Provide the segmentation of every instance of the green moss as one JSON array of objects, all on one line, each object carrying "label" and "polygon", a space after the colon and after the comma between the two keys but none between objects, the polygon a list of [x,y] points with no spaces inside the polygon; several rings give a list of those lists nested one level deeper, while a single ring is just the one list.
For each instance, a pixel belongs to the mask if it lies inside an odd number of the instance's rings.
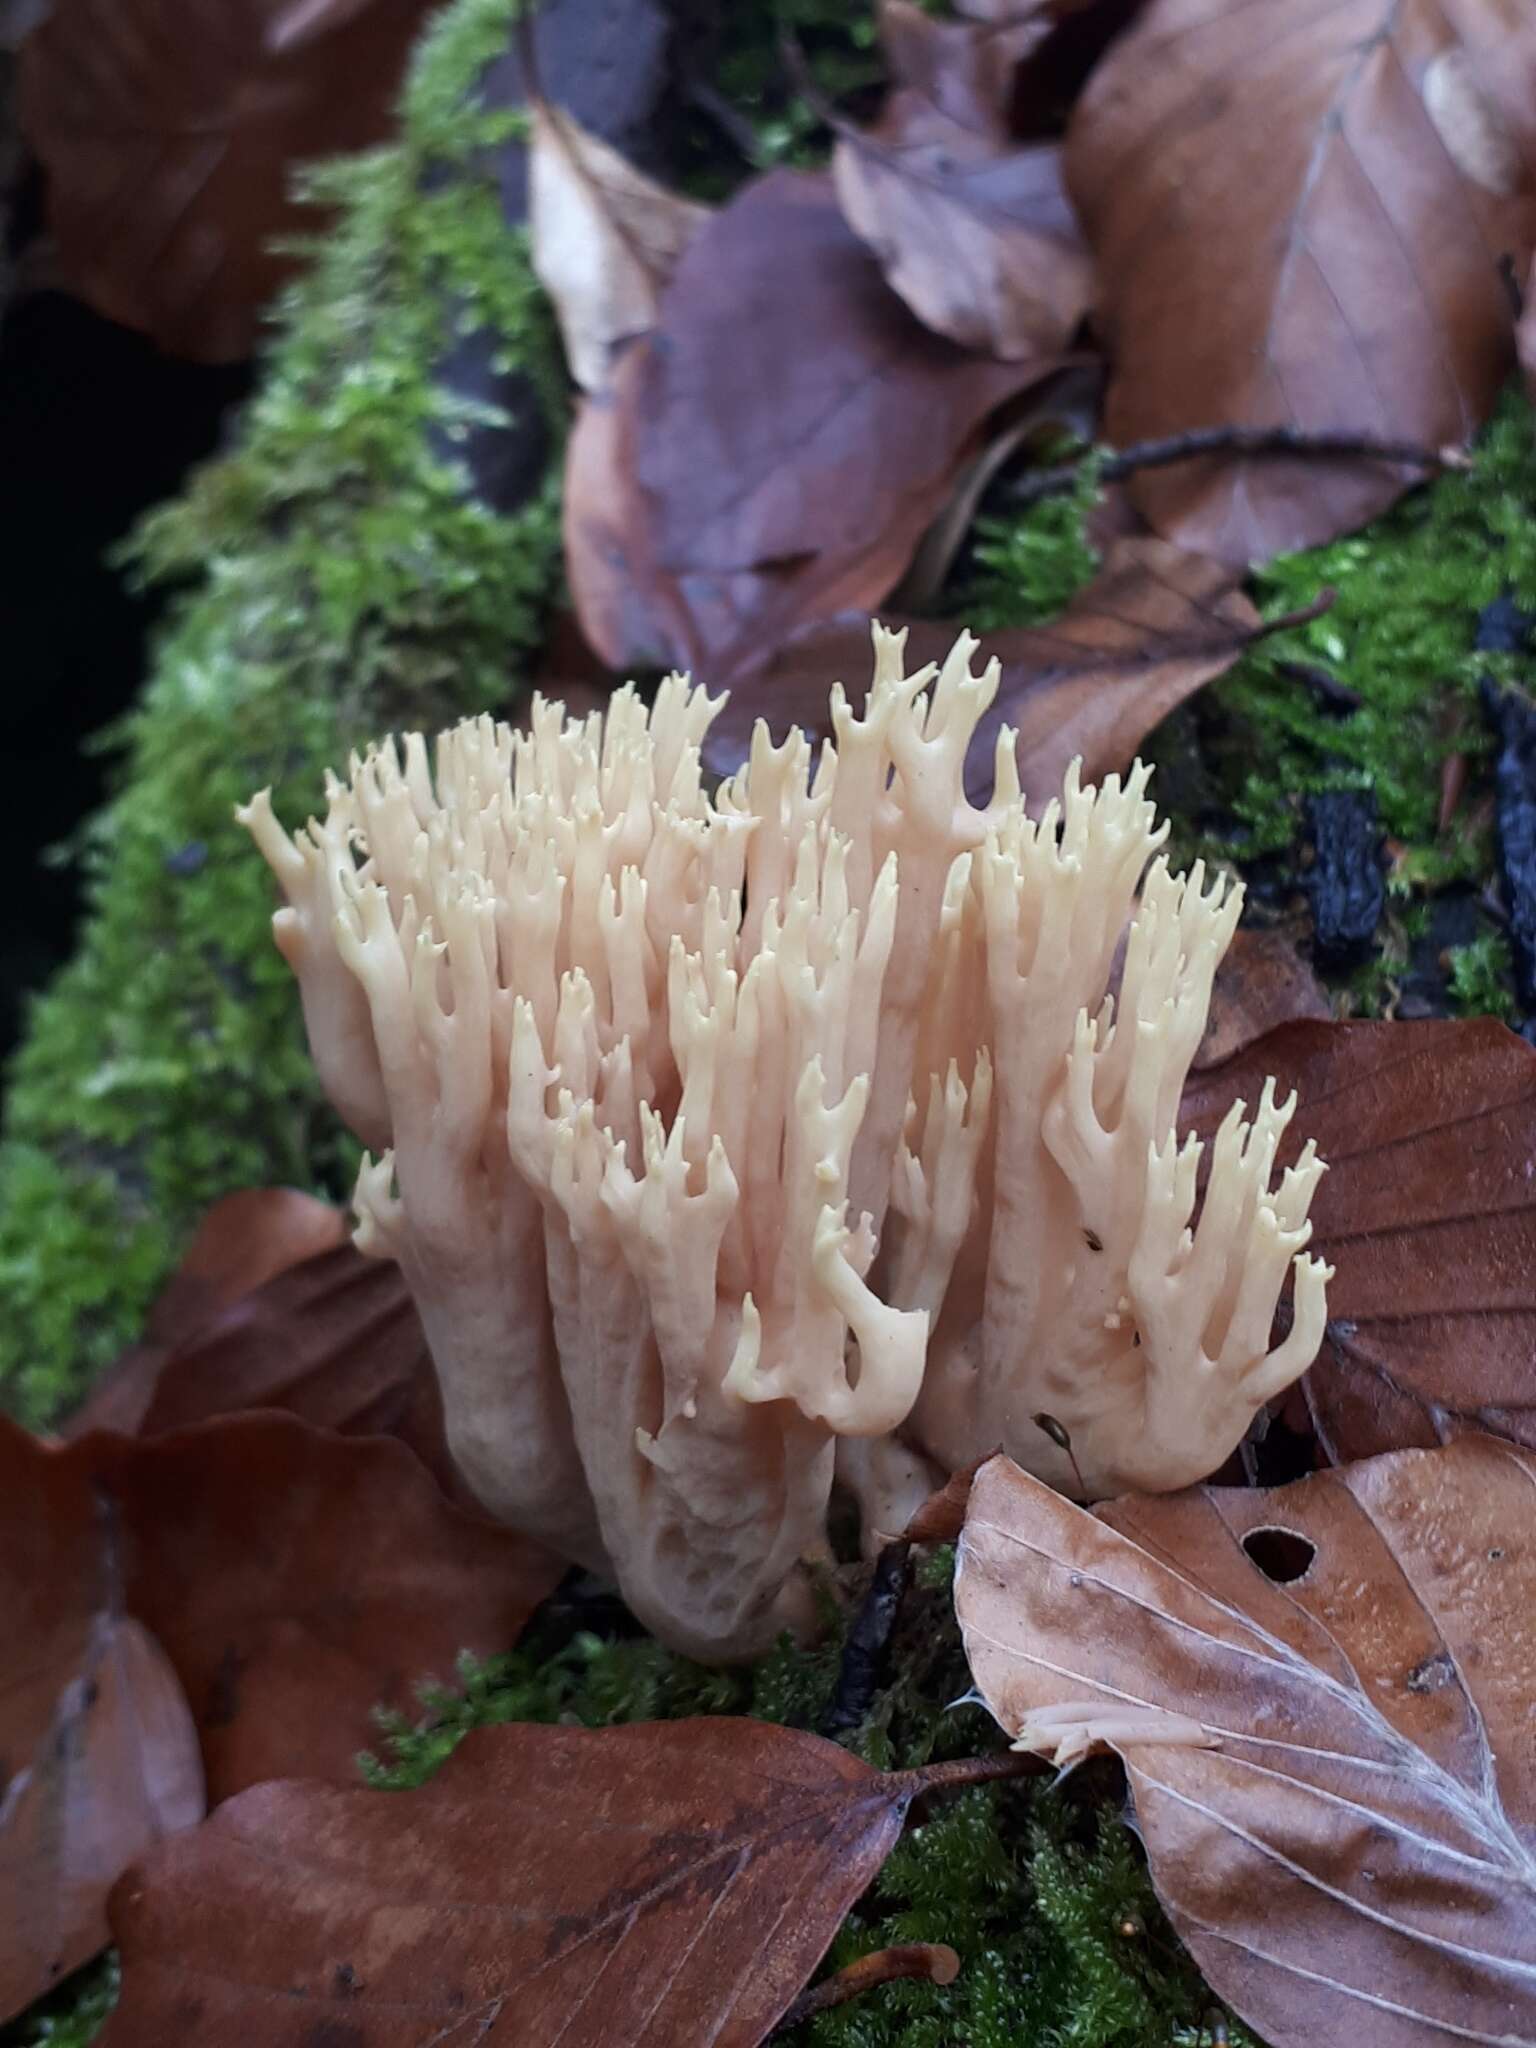
[{"label": "green moss", "polygon": [[1468,1015],[1491,1015],[1507,1023],[1515,1020],[1516,1008],[1511,985],[1512,965],[1509,942],[1501,933],[1489,931],[1465,945],[1451,948],[1448,953],[1450,995],[1461,1013]]},{"label": "green moss", "polygon": [[970,567],[954,594],[946,598],[945,609],[978,635],[1042,624],[1058,616],[1096,571],[1099,559],[1086,534],[1086,521],[1099,500],[1100,457],[1090,451],[1080,465],[1079,480],[1072,491],[1038,500],[1022,517],[985,513],[978,519],[970,542]]},{"label": "green moss", "polygon": [[0,2026],[0,2048],[89,2048],[117,2000],[118,1970],[115,1953],[96,1959],[63,1983],[58,1989],[11,2023]]},{"label": "green moss", "polygon": [[557,356],[521,238],[501,218],[493,152],[515,122],[474,105],[474,81],[504,43],[519,0],[462,0],[427,35],[406,90],[400,144],[316,174],[314,196],[337,209],[336,222],[283,306],[265,374],[231,454],[201,470],[180,500],[146,520],[133,549],[141,573],[185,582],[141,705],[113,737],[120,754],[116,798],[82,835],[90,911],[78,957],[36,1006],[10,1077],[0,1168],[0,1382],[6,1402],[34,1423],[54,1415],[128,1339],[201,1209],[227,1190],[274,1181],[342,1190],[351,1149],[319,1094],[303,1045],[294,985],[269,943],[270,881],[231,816],[233,804],[267,783],[290,819],[313,805],[324,766],[374,731],[505,704],[559,574],[555,483],[518,517],[502,517],[475,500],[451,444],[473,424],[511,430],[506,418],[446,396],[433,370],[459,333],[489,327],[506,356],[555,388]]},{"label": "green moss", "polygon": [[[1212,752],[1225,763],[1236,827],[1225,843],[1248,857],[1290,850],[1300,830],[1298,795],[1332,786],[1373,788],[1394,857],[1394,881],[1406,891],[1486,874],[1491,859],[1487,828],[1468,805],[1447,831],[1438,829],[1443,762],[1456,751],[1481,759],[1489,751],[1475,699],[1480,676],[1514,668],[1512,660],[1475,651],[1479,613],[1507,590],[1523,605],[1536,601],[1536,441],[1528,402],[1513,391],[1479,442],[1473,466],[1412,494],[1373,527],[1332,545],[1275,562],[1256,577],[1255,593],[1266,618],[1308,606],[1327,587],[1337,596],[1324,616],[1262,642],[1209,693],[1212,716],[1227,723]],[[1356,694],[1358,709],[1339,717],[1297,671],[1318,668]]]},{"label": "green moss", "polygon": [[[1373,789],[1392,856],[1391,888],[1400,908],[1410,898],[1455,882],[1486,880],[1493,860],[1487,808],[1465,799],[1447,830],[1438,828],[1443,763],[1455,752],[1481,764],[1490,751],[1475,697],[1486,674],[1532,677],[1531,661],[1475,650],[1479,613],[1507,591],[1523,609],[1536,610],[1536,433],[1528,400],[1513,388],[1478,442],[1471,467],[1413,493],[1369,529],[1325,547],[1279,559],[1256,574],[1250,588],[1266,619],[1309,608],[1327,588],[1336,594],[1326,614],[1259,642],[1235,667],[1149,737],[1145,751],[1158,765],[1158,787],[1175,812],[1175,854],[1248,865],[1278,857],[1294,871],[1300,866],[1306,794],[1340,786]],[[1083,528],[1092,493],[1084,487],[1072,498],[1044,500],[1021,516],[985,515],[968,569],[946,607],[984,631],[1040,622],[1087,581],[1097,563]],[[1363,971],[1383,986],[1360,991],[1362,1003],[1383,1000],[1397,962],[1389,958]],[[1331,704],[1307,673],[1343,687]]]},{"label": "green moss", "polygon": [[[953,1987],[895,1984],[783,2035],[787,2048],[1017,2048],[1018,2042],[1080,2044],[1080,2048],[1141,2048],[1194,2039],[1212,1998],[1174,1940],[1156,1903],[1136,1840],[1104,1802],[1114,1772],[1097,1766],[1057,1789],[1032,1780],[976,1788],[940,1804],[906,1835],[835,1939],[826,1970],[898,1941],[947,1942],[961,1954],[964,1968]],[[383,1754],[362,1759],[369,1782],[395,1790],[424,1782],[472,1728],[528,1720],[597,1726],[702,1713],[744,1713],[789,1726],[818,1726],[836,1686],[842,1630],[834,1625],[819,1647],[803,1651],[787,1640],[750,1672],[708,1672],[646,1640],[610,1642],[582,1634],[551,1653],[536,1635],[508,1658],[462,1665],[457,1687],[426,1689],[421,1718],[381,1717]],[[970,1688],[949,1598],[950,1552],[923,1562],[891,1659],[895,1677],[844,1744],[879,1769],[894,1769],[997,1749],[1003,1739],[984,1710],[961,1701]]]}]

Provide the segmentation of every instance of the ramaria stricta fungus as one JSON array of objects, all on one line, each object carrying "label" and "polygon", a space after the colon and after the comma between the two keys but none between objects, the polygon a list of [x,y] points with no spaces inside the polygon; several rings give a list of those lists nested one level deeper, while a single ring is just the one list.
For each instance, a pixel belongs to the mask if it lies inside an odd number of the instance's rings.
[{"label": "ramaria stricta fungus", "polygon": [[[1197,1140],[1176,1138],[1176,1108],[1241,900],[1236,886],[1168,872],[1142,766],[1026,814],[1006,730],[987,809],[964,796],[964,756],[999,680],[963,636],[941,668],[903,675],[903,636],[875,630],[875,678],[862,712],[833,690],[831,744],[755,733],[749,764],[710,795],[699,749],[718,702],[674,676],[647,707],[631,687],[584,721],[536,699],[526,733],[478,719],[425,742],[383,743],[328,784],[326,817],[287,837],[263,793],[242,814],[284,888],[276,940],[299,978],[313,1056],[332,1101],[367,1145],[356,1193],[359,1245],[402,1265],[440,1373],[452,1451],[486,1509],[617,1580],[635,1613],[669,1643],[706,1660],[751,1655],[771,1640],[795,1601],[799,1560],[824,1549],[833,1474],[856,1494],[869,1530],[891,1530],[939,1477],[997,1446],[1064,1491],[1167,1490],[1204,1477],[1235,1447],[1259,1407],[1303,1371],[1322,1337],[1326,1268],[1302,1253],[1320,1165],[1311,1146],[1275,1181],[1276,1152],[1292,1110],[1267,1088],[1250,1124],[1236,1105],[1218,1133],[1196,1222]],[[1292,1326],[1271,1350],[1271,1316],[1294,1259]]]}]

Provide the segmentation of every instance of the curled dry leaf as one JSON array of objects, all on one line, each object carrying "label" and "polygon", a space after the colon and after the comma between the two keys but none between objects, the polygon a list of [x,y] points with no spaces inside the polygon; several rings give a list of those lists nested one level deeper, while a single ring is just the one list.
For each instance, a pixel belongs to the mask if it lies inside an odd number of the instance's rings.
[{"label": "curled dry leaf", "polygon": [[109,1506],[79,1485],[78,1476],[12,1425],[0,1427],[0,1639],[5,1645],[0,1697],[0,2021],[26,2007],[107,1943],[106,1894],[124,1868],[166,1834],[199,1821],[204,1811],[203,1774],[194,1724],[177,1675],[152,1635],[123,1609],[121,1530]]},{"label": "curled dry leaf", "polygon": [[[1117,446],[1205,427],[1291,427],[1413,439],[1433,446],[1465,440],[1486,416],[1512,362],[1512,317],[1498,262],[1509,255],[1523,275],[1536,233],[1536,91],[1536,13],[1516,0],[1332,0],[1268,0],[1261,24],[1250,0],[1153,0],[1095,70],[1068,133],[1067,176],[1103,279],[1101,311],[1115,367],[1106,409],[1106,435]],[[1380,461],[1208,458],[1137,476],[1131,494],[1159,533],[1236,564],[1323,542],[1382,511],[1417,474]]]},{"label": "curled dry leaf", "polygon": [[293,267],[293,257],[273,251],[274,237],[314,231],[315,216],[292,201],[289,176],[296,163],[375,144],[391,129],[394,97],[409,48],[432,0],[247,0],[216,7],[199,0],[57,0],[20,55],[20,103],[24,129],[48,176],[49,220],[64,284],[109,318],[143,331],[171,352],[206,361],[236,360],[252,351],[261,309]]},{"label": "curled dry leaf", "polygon": [[308,1783],[262,1784],[149,1860],[118,1889],[112,1923],[123,1952],[123,1995],[103,2048],[159,2048],[173,2033],[210,2040],[258,2035],[263,2048],[299,2048],[345,2038],[349,2048],[409,2048],[492,2039],[575,2048],[755,2048],[794,1996],[894,1844],[911,1800],[922,1791],[998,1775],[1016,1760],[994,1758],[884,1776],[820,1737],[747,1720],[701,1719],[596,1730],[528,1725],[473,1732],[429,1785],[393,1796]]},{"label": "curled dry leaf", "polygon": [[[159,1640],[185,1691],[201,1741],[211,1803],[263,1778],[300,1772],[349,1778],[377,1703],[410,1708],[417,1680],[434,1673],[447,1679],[461,1649],[491,1654],[509,1648],[563,1569],[516,1535],[451,1505],[412,1453],[386,1438],[345,1439],[282,1415],[231,1416],[142,1442],[100,1431],[54,1448],[0,1423],[0,1447],[20,1478],[0,1491],[0,1556],[30,1559],[32,1614],[41,1617],[78,1577],[77,1553],[104,1510],[121,1532],[121,1606]],[[52,1502],[52,1534],[43,1540],[34,1530],[39,1497]],[[36,1619],[17,1640],[34,1639]]]},{"label": "curled dry leaf", "polygon": [[[1147,731],[1191,693],[1224,671],[1264,628],[1223,567],[1154,540],[1128,540],[1114,544],[1099,573],[1052,624],[987,635],[981,650],[1003,668],[998,698],[978,728],[968,764],[967,789],[976,800],[990,791],[996,735],[1005,723],[1017,729],[1021,786],[1032,805],[1058,794],[1070,760],[1081,757],[1086,780],[1128,767]],[[732,684],[731,699],[705,742],[710,767],[725,773],[745,759],[755,721],[765,716],[777,734],[796,722],[817,736],[827,731],[827,690],[832,679],[842,678],[853,701],[860,702],[869,668],[869,620],[855,615],[811,629],[777,650],[766,665]],[[952,623],[885,619],[908,630],[908,663],[942,659],[953,639]]]},{"label": "curled dry leaf", "polygon": [[[1009,359],[1035,359],[1062,351],[1089,306],[1093,269],[1063,184],[1059,144],[1020,145],[1008,135],[1003,119],[1013,71],[1010,59],[1046,32],[1038,16],[1010,34],[973,25],[934,22],[926,32],[914,30],[905,6],[885,10],[884,25],[896,24],[892,55],[916,69],[915,51],[938,43],[951,65],[930,64],[922,85],[893,90],[876,125],[866,132],[842,123],[832,162],[834,185],[846,219],[876,254],[892,288],[927,326],[961,344]],[[945,90],[950,67],[981,88],[968,93]]]},{"label": "curled dry leaf", "polygon": [[1240,926],[1216,972],[1205,1028],[1191,1068],[1196,1074],[1232,1058],[1267,1032],[1283,1024],[1305,1019],[1324,1020],[1332,1016],[1327,992],[1298,947],[1300,933],[1284,926]]},{"label": "curled dry leaf", "polygon": [[573,380],[589,393],[606,388],[612,359],[621,346],[655,325],[660,296],[681,254],[711,210],[671,192],[636,169],[604,141],[586,132],[571,115],[542,101],[534,103],[529,160],[529,222],[533,268],[553,302]]},{"label": "curled dry leaf", "polygon": [[920,537],[950,493],[989,414],[1058,365],[1002,363],[961,350],[922,327],[888,289],[873,258],[843,220],[827,177],[779,171],[752,183],[694,236],[677,267],[654,333],[623,355],[610,394],[583,409],[566,462],[565,538],[572,595],[587,638],[612,666],[676,663],[710,684],[722,681],[806,620],[873,604],[898,582]]},{"label": "curled dry leaf", "polygon": [[1126,1498],[1091,1516],[1000,1458],[978,1474],[960,1547],[955,1600],[972,1672],[1002,1727],[1044,1750],[1113,1746],[1124,1758],[1154,1883],[1175,1927],[1217,1992],[1275,2048],[1348,2040],[1365,2048],[1425,2048],[1455,2040],[1510,2044],[1536,2041],[1536,1793],[1529,1701],[1536,1577],[1536,1464],[1528,1453],[1484,1437],[1440,1450],[1396,1454],[1271,1491],[1202,1488],[1167,1498]]},{"label": "curled dry leaf", "polygon": [[973,18],[957,20],[938,17],[913,0],[882,0],[877,11],[880,40],[894,89],[919,96],[937,113],[975,133],[991,133],[1001,142],[1011,134],[1011,116],[1019,66],[1052,34],[1052,10],[1023,0],[1003,0],[984,17],[974,10],[956,10]]},{"label": "curled dry leaf", "polygon": [[[1312,1205],[1314,1248],[1334,1266],[1325,1346],[1304,1383],[1322,1449],[1335,1461],[1446,1441],[1466,1430],[1486,1430],[1536,1448],[1536,1051],[1495,1020],[1294,1025],[1266,1035],[1233,1059],[1194,1078],[1185,1094],[1183,1119],[1208,1136],[1233,1099],[1255,1100],[1266,1073],[1301,1093],[1301,1124],[1330,1164]],[[1280,1160],[1288,1164],[1299,1140],[1289,1132]]]}]

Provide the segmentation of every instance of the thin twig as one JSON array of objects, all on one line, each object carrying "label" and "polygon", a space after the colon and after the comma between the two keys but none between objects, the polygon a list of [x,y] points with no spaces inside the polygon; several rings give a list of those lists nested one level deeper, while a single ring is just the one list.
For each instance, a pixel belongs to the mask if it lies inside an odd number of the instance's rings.
[{"label": "thin twig", "polygon": [[1303,683],[1315,693],[1331,711],[1341,714],[1348,714],[1360,709],[1363,698],[1321,666],[1294,660],[1276,661],[1276,671],[1288,679]]},{"label": "thin twig", "polygon": [[776,2031],[785,2030],[820,2012],[839,2006],[880,1985],[894,1981],[918,1979],[943,1986],[954,1982],[961,1964],[957,1951],[943,1943],[909,1943],[890,1947],[862,1957],[800,1994],[783,2015]]},{"label": "thin twig", "polygon": [[1030,1752],[1007,1750],[983,1756],[940,1761],[916,1768],[906,1774],[913,1780],[915,1795],[925,1797],[932,1794],[966,1789],[975,1785],[1042,1773],[1050,1768],[1046,1761]]},{"label": "thin twig", "polygon": [[[1431,471],[1468,469],[1470,460],[1465,451],[1451,445],[1437,450],[1412,442],[1379,439],[1365,434],[1334,432],[1308,433],[1289,427],[1253,428],[1233,426],[1196,429],[1185,433],[1136,443],[1107,455],[1098,471],[1102,480],[1115,481],[1142,470],[1165,467],[1219,453],[1248,458],[1285,458],[1326,461],[1367,460]],[[1076,460],[1022,476],[1010,494],[1016,503],[1026,504],[1076,488],[1088,452]]]}]

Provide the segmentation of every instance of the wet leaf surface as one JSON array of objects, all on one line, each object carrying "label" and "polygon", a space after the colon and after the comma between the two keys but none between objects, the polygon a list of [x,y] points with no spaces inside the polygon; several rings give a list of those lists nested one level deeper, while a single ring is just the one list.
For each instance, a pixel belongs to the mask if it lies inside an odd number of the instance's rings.
[{"label": "wet leaf surface", "polygon": [[[719,2048],[751,2048],[764,2037],[819,1961],[847,1909],[883,1864],[919,1791],[968,1778],[966,1763],[883,1776],[820,1737],[744,1719],[700,1719],[595,1730],[526,1725],[472,1733],[430,1784],[392,1795],[301,1782],[260,1785],[146,1862],[117,1891],[112,1922],[124,1957],[123,2000],[104,2037],[106,2048],[157,2048],[175,2028],[264,2048],[313,2048],[322,2040],[359,2048],[418,2048],[438,2044],[561,2042],[561,2048],[658,2048],[707,2041]],[[995,1776],[1010,1760],[985,1759],[980,1773]]]},{"label": "wet leaf surface", "polygon": [[[52,1603],[71,1599],[98,1514],[108,1512],[120,1533],[121,1609],[157,1637],[186,1692],[203,1750],[210,1804],[267,1777],[304,1773],[350,1779],[376,1704],[410,1708],[422,1677],[450,1678],[461,1650],[490,1654],[507,1649],[564,1569],[516,1534],[452,1506],[413,1453],[386,1438],[347,1439],[276,1413],[221,1418],[146,1441],[95,1432],[63,1447],[48,1447],[9,1424],[0,1424],[0,1445],[20,1479],[0,1494],[4,1552],[24,1554],[31,1607],[17,1634],[32,1642]],[[38,1525],[38,1499],[47,1502],[50,1519]]]},{"label": "wet leaf surface", "polygon": [[1313,1204],[1314,1248],[1337,1268],[1328,1291],[1330,1322],[1322,1353],[1304,1383],[1324,1454],[1337,1461],[1445,1441],[1471,1428],[1536,1446],[1536,1052],[1502,1024],[1488,1020],[1288,1025],[1193,1080],[1185,1095],[1184,1116],[1203,1133],[1211,1131],[1232,1099],[1256,1100],[1266,1073],[1301,1097],[1280,1158],[1287,1163],[1306,1136],[1330,1164]]},{"label": "wet leaf surface", "polygon": [[955,1599],[975,1680],[1003,1727],[1046,1753],[1110,1746],[1124,1758],[1154,1882],[1175,1926],[1216,1991],[1275,2048],[1344,2038],[1374,2048],[1423,2048],[1455,2039],[1509,2043],[1536,2040],[1536,1778],[1528,1708],[1536,1566],[1536,1466],[1527,1452],[1483,1437],[1440,1450],[1392,1455],[1272,1491],[1201,1488],[1163,1499],[1131,1498],[1089,1515],[999,1457],[977,1475],[961,1547]]}]

